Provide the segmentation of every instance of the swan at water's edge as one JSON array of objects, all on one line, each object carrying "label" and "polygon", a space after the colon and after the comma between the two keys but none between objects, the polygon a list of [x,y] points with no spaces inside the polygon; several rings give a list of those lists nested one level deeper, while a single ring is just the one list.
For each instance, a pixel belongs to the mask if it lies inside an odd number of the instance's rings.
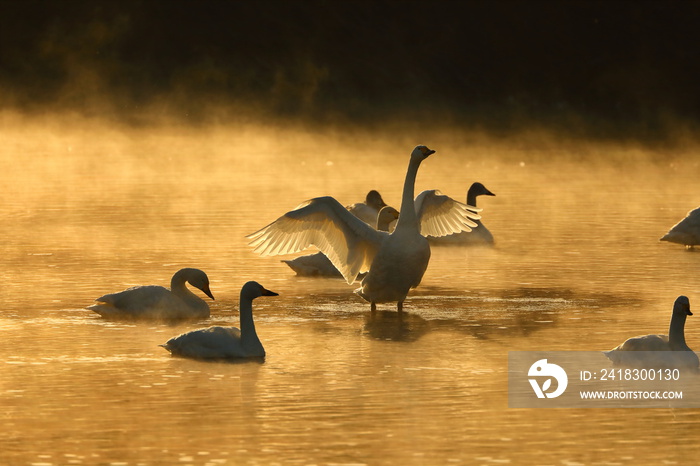
[{"label": "swan at water's edge", "polygon": [[177,271],[172,277],[170,289],[155,285],[133,287],[123,291],[102,296],[96,299],[97,304],[86,307],[104,317],[120,318],[167,319],[192,319],[209,317],[210,311],[208,304],[188,289],[185,283],[189,283],[203,292],[213,300],[214,298],[209,288],[209,281],[207,276],[203,271],[193,268],[184,268]]},{"label": "swan at water's edge", "polygon": [[683,368],[697,370],[699,363],[698,357],[686,344],[684,333],[684,329],[687,316],[691,316],[689,300],[686,296],[679,296],[674,304],[668,335],[659,335],[653,334],[634,337],[627,340],[613,349],[604,353],[615,365],[645,368],[667,367],[674,368]]},{"label": "swan at water's edge", "polygon": [[442,196],[439,201],[425,206],[421,223],[415,209],[414,188],[417,172],[421,162],[436,152],[424,146],[418,146],[412,151],[405,179],[399,218],[395,229],[391,234],[375,230],[354,216],[332,197],[321,197],[310,200],[258,231],[248,236],[255,251],[262,256],[294,253],[313,245],[319,248],[339,270],[348,283],[352,283],[360,272],[368,271],[356,293],[371,304],[371,309],[375,311],[377,303],[396,302],[398,311],[402,311],[403,303],[410,289],[416,287],[420,282],[429,262],[430,250],[426,235],[439,236],[467,230],[477,225],[471,219],[478,219],[477,209]]},{"label": "swan at water's edge", "polygon": [[241,288],[239,309],[240,317],[240,328],[214,326],[185,333],[171,339],[166,344],[161,345],[173,355],[198,359],[253,358],[261,358],[265,356],[265,350],[256,332],[252,311],[252,301],[256,298],[262,296],[278,296],[278,294],[266,289],[257,282],[249,281]]},{"label": "swan at water's edge", "polygon": [[[479,245],[490,246],[494,245],[494,238],[492,234],[485,226],[480,219],[475,220],[477,225],[470,232],[465,231],[441,237],[428,237],[431,244],[444,246],[455,245],[460,245],[464,246],[471,245],[475,246]],[[467,193],[466,204],[470,206],[477,207],[477,197],[482,195],[495,196],[495,194],[486,188],[482,183],[474,182],[470,187]]]},{"label": "swan at water's edge", "polygon": [[666,241],[684,245],[689,249],[693,249],[695,245],[700,245],[700,208],[696,208],[688,213],[687,216],[671,228],[667,234],[660,238],[660,241]]}]

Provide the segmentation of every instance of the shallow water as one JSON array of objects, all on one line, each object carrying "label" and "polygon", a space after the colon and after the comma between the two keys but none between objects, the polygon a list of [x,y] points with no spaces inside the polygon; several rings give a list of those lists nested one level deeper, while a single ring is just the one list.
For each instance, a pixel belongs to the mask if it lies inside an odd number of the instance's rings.
[{"label": "shallow water", "polygon": [[[635,334],[666,332],[673,300],[681,293],[698,303],[700,255],[657,239],[700,201],[696,180],[699,158],[677,151],[661,157],[639,149],[547,144],[522,148],[501,141],[468,145],[462,137],[416,133],[418,140],[357,138],[246,126],[211,129],[107,129],[90,125],[49,127],[44,122],[7,127],[0,155],[3,195],[0,204],[4,288],[0,292],[0,398],[0,464],[686,464],[696,461],[700,413],[694,409],[508,409],[507,354],[510,350],[604,350]],[[480,198],[484,221],[498,241],[495,248],[435,248],[423,284],[406,299],[407,316],[400,322],[393,305],[381,305],[376,316],[343,280],[299,278],[278,259],[253,255],[244,237],[308,198],[328,194],[347,204],[362,200],[369,189],[377,189],[397,208],[409,152],[417,142],[438,150],[419,170],[416,192],[433,187],[461,200],[472,181],[482,181],[497,197]],[[99,295],[137,284],[168,284],[171,274],[184,265],[206,270],[214,297],[211,319],[181,324],[112,322],[83,309]],[[183,331],[215,324],[237,324],[238,293],[243,282],[253,279],[281,295],[254,301],[256,326],[269,355],[264,363],[209,363],[172,358],[158,345]],[[700,347],[700,331],[691,316],[685,333],[690,347]]]}]

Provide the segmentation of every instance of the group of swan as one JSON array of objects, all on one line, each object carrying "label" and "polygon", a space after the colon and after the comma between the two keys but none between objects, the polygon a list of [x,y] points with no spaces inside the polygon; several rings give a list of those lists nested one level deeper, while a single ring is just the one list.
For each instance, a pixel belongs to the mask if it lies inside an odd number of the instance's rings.
[{"label": "group of swan", "polygon": [[[332,197],[315,198],[250,236],[257,251],[263,255],[282,254],[299,251],[313,244],[326,254],[349,284],[362,272],[367,272],[357,293],[371,303],[371,309],[376,311],[376,303],[395,302],[400,313],[409,289],[418,285],[428,265],[431,251],[426,236],[440,236],[470,230],[478,219],[477,209],[458,202],[433,190],[422,192],[414,202],[414,186],[420,163],[435,152],[424,146],[418,146],[412,151],[405,179],[401,207],[394,232],[377,230],[350,212],[360,206],[344,207]],[[207,275],[199,269],[186,268],[175,272],[169,289],[159,286],[140,286],[100,297],[90,309],[106,317],[154,318],[158,319],[203,318],[210,316],[209,306],[186,287],[187,282],[213,299]],[[233,358],[264,357],[265,352],[255,330],[252,313],[252,300],[257,297],[278,295],[255,282],[248,282],[242,287],[240,301],[241,329],[214,327],[188,332],[170,340],[163,346],[174,355],[199,358]],[[369,192],[366,204],[377,216],[377,227],[388,229],[389,220],[396,219],[396,211],[386,206],[377,192]],[[391,218],[384,221],[382,213]]]},{"label": "group of swan", "polygon": [[[206,303],[187,289],[185,281],[203,291],[206,295],[213,299],[206,274],[199,269],[185,268],[175,273],[171,281],[171,289],[153,285],[133,287],[121,292],[106,295],[97,299],[99,304],[87,307],[105,317],[150,318],[154,319],[201,318],[209,316],[209,308]],[[249,281],[241,288],[239,309],[240,319],[240,328],[215,326],[191,331],[170,339],[162,346],[173,355],[198,359],[264,358],[265,351],[255,329],[251,302],[259,296],[279,296],[274,292],[266,289],[257,282]],[[697,355],[686,344],[684,333],[686,318],[691,315],[689,299],[685,296],[679,296],[675,301],[668,335],[645,335],[631,338],[604,354],[616,365],[638,367],[675,367],[697,371],[699,363]]]},{"label": "group of swan", "polygon": [[[672,367],[699,371],[699,360],[697,354],[686,344],[684,330],[687,316],[691,316],[689,299],[685,296],[679,296],[675,301],[668,334],[651,334],[630,338],[611,350],[603,353],[616,365],[638,367]],[[660,240],[684,245],[689,249],[693,249],[695,245],[700,245],[700,208],[696,208],[688,213],[686,217],[673,226]]]},{"label": "group of swan", "polygon": [[[104,317],[117,318],[148,319],[164,320],[209,318],[210,312],[208,304],[186,288],[186,282],[201,290],[213,300],[207,275],[202,270],[191,268],[183,268],[176,272],[172,278],[170,289],[154,285],[133,287],[120,292],[106,295],[97,299],[98,304],[87,307]],[[252,301],[257,297],[279,295],[250,280],[241,288],[239,309],[240,317],[240,328],[216,326],[188,332],[173,338],[163,345],[172,355],[202,359],[239,358],[265,357],[265,350],[256,333],[252,312]]]},{"label": "group of swan", "polygon": [[684,329],[687,316],[691,316],[689,299],[685,296],[679,296],[675,301],[668,335],[650,334],[631,338],[604,354],[616,365],[649,368],[679,368],[697,371],[699,363],[698,357],[688,346],[685,340]]},{"label": "group of swan", "polygon": [[436,151],[421,145],[412,150],[404,184],[399,217],[394,231],[390,233],[376,230],[353,215],[333,197],[319,197],[306,202],[249,236],[256,252],[263,256],[296,253],[313,245],[326,255],[350,285],[360,272],[367,272],[355,293],[370,303],[372,311],[376,310],[376,303],[397,302],[397,310],[402,313],[403,303],[410,289],[419,285],[430,260],[430,247],[426,236],[440,236],[469,230],[476,226],[475,219],[479,219],[478,210],[432,191],[414,201],[414,188],[419,165]]},{"label": "group of swan", "polygon": [[[373,190],[368,193],[364,203],[357,203],[347,207],[348,211],[379,231],[389,232],[391,225],[399,218],[399,211],[385,204],[379,192]],[[311,277],[326,277],[341,278],[342,274],[322,251],[312,254],[305,255],[289,260],[283,260],[298,276]],[[494,237],[480,219],[474,219],[475,226],[469,231],[462,231],[444,236],[428,236],[429,243],[437,245],[494,245]],[[477,207],[476,198],[481,195],[496,196],[481,183],[475,182],[470,187],[467,194],[466,205]],[[426,196],[438,196],[439,192],[435,190],[430,190],[422,192],[415,201],[416,211],[421,212],[420,204]],[[419,218],[422,224],[422,213],[419,213]]]},{"label": "group of swan", "polygon": [[[422,161],[436,152],[424,146],[418,146],[412,151],[404,184],[400,212],[386,205],[377,191],[370,191],[365,203],[344,207],[332,197],[313,198],[249,236],[254,250],[263,256],[298,252],[313,244],[349,284],[361,273],[367,271],[356,293],[370,303],[373,312],[377,303],[396,302],[400,314],[408,291],[420,283],[430,258],[429,238],[451,237],[450,241],[473,240],[475,231],[480,231],[478,240],[492,244],[494,238],[481,223],[476,206],[476,196],[493,194],[480,183],[474,183],[467,194],[467,204],[463,204],[433,190],[422,191],[414,200],[414,187],[418,169]],[[199,269],[183,268],[172,276],[170,289],[155,285],[133,287],[123,291],[102,296],[89,309],[105,317],[165,319],[206,318],[210,315],[209,305],[189,290],[186,283],[199,289],[213,300],[207,275]],[[240,297],[240,328],[215,326],[188,332],[171,339],[162,346],[174,355],[196,358],[260,358],[265,356],[265,350],[256,333],[252,312],[252,301],[259,296],[278,296],[251,280],[242,287]],[[654,352],[657,365],[698,369],[698,357],[686,344],[684,334],[685,317],[691,315],[688,297],[680,296],[675,302],[668,335],[648,335],[631,338],[605,354],[615,365],[632,365],[649,362],[647,352]],[[700,243],[700,207],[675,226],[661,240],[681,243],[691,247]],[[398,221],[392,233],[388,232],[390,222],[398,215]]]}]

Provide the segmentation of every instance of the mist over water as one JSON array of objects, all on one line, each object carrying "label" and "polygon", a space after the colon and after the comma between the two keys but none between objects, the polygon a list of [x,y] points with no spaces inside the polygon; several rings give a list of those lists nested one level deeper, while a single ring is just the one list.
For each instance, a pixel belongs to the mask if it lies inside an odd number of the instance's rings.
[{"label": "mist over water", "polygon": [[[537,134],[506,141],[447,127],[431,131],[325,131],[251,123],[196,127],[164,125],[136,128],[67,116],[36,119],[4,113],[2,164],[2,293],[0,389],[5,400],[0,459],[11,464],[171,463],[208,464],[295,462],[387,464],[465,463],[539,463],[545,447],[553,462],[602,462],[613,450],[618,465],[661,460],[686,463],[697,455],[692,436],[697,410],[572,410],[515,410],[507,408],[507,352],[511,350],[605,351],[632,335],[666,332],[673,300],[682,293],[697,301],[697,254],[657,239],[699,201],[694,180],[699,161],[690,149],[657,150],[643,147],[561,140]],[[438,150],[419,169],[416,190],[435,188],[461,200],[472,181],[482,181],[497,197],[479,198],[484,221],[496,238],[495,248],[435,248],[422,284],[408,295],[405,320],[398,320],[394,305],[380,305],[376,317],[343,280],[298,278],[277,257],[261,258],[251,252],[244,237],[312,196],[332,195],[345,204],[361,201],[369,189],[379,189],[387,203],[398,207],[409,151],[418,141]],[[184,266],[200,267],[209,275],[214,296],[211,319],[175,325],[108,321],[83,308],[100,295],[138,284],[167,284],[173,272]],[[208,363],[172,358],[158,345],[181,332],[211,325],[238,325],[238,293],[243,282],[254,279],[281,296],[255,300],[254,313],[259,334],[268,353],[265,363]],[[691,316],[685,334],[691,348],[700,336]]]},{"label": "mist over water", "polygon": [[[673,301],[682,294],[699,303],[700,255],[657,240],[699,202],[697,126],[697,4],[672,2],[303,2],[20,2],[0,2],[0,187],[0,254],[1,258],[0,365],[0,464],[602,464],[695,463],[697,409],[508,409],[508,351],[604,351],[635,335],[667,332]],[[423,283],[409,294],[401,321],[393,305],[380,305],[376,316],[343,280],[299,278],[277,257],[257,257],[244,238],[309,198],[330,194],[346,206],[363,200],[368,190],[377,189],[389,205],[399,208],[409,153],[419,143],[438,151],[420,166],[415,192],[435,188],[463,202],[471,182],[480,181],[497,196],[479,198],[484,223],[495,236],[495,247],[434,247]],[[166,285],[180,267],[198,267],[208,274],[214,296],[211,319],[178,324],[109,321],[85,309],[96,297],[137,285]],[[256,327],[268,355],[264,363],[210,363],[173,358],[159,345],[181,332],[213,325],[238,325],[238,294],[248,279],[280,294],[254,301]],[[700,332],[692,315],[685,330],[689,347],[699,349]]]}]

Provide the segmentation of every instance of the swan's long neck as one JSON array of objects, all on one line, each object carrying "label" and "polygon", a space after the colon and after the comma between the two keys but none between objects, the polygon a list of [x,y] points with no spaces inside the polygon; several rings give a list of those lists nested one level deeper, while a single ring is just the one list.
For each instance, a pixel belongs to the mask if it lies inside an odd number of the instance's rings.
[{"label": "swan's long neck", "polygon": [[240,301],[240,323],[241,337],[243,345],[256,344],[260,344],[256,331],[253,318],[252,299],[241,294]]},{"label": "swan's long neck", "polygon": [[674,312],[670,323],[669,334],[669,343],[672,349],[677,350],[687,349],[688,347],[685,340],[684,332],[684,328],[687,316],[685,313],[680,313]]},{"label": "swan's long neck", "polygon": [[[477,207],[477,196],[472,188],[470,188],[467,193],[466,204],[470,206]],[[482,224],[480,219],[478,219],[473,221],[479,225],[483,225]]]},{"label": "swan's long neck", "polygon": [[411,158],[408,167],[404,184],[399,218],[396,227],[395,231],[399,231],[408,228],[420,230],[414,204],[414,198],[415,182],[417,174],[421,161]]},{"label": "swan's long neck", "polygon": [[467,193],[466,203],[470,206],[477,207],[477,196],[471,188],[470,188]]},{"label": "swan's long neck", "polygon": [[181,270],[174,274],[171,280],[170,289],[172,293],[183,298],[189,298],[192,296],[196,297],[196,295],[189,290],[186,285],[187,280],[186,273],[182,270]]},{"label": "swan's long neck", "polygon": [[383,231],[388,232],[389,230],[390,225],[393,218],[389,217],[379,216],[377,222],[376,229],[379,231]]}]

